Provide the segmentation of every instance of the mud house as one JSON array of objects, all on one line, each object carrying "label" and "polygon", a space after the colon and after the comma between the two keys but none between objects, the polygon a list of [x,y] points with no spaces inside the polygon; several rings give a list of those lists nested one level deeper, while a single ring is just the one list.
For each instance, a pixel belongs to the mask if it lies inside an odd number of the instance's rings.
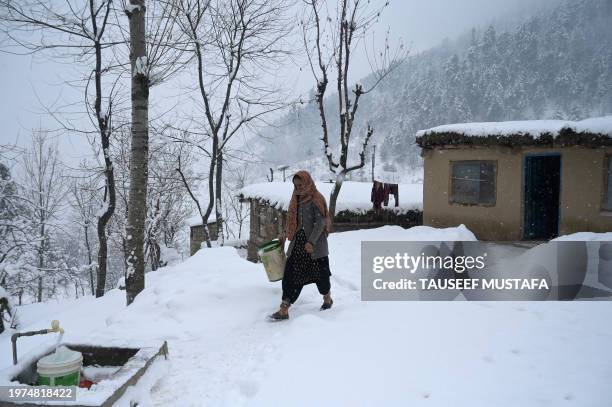
[{"label": "mud house", "polygon": [[482,240],[543,240],[566,234],[584,231],[599,232],[612,231],[612,116],[575,122],[561,121],[537,121],[459,124],[442,126],[417,132],[417,143],[421,148],[424,162],[423,224],[436,227],[446,227],[464,224]]},{"label": "mud house", "polygon": [[[406,228],[422,224],[422,184],[399,184],[399,207],[392,206],[393,196],[390,205],[376,212],[372,209],[371,195],[372,183],[345,181],[337,201],[337,207],[333,231],[336,232],[377,227],[388,225],[398,225]],[[276,238],[285,230],[287,211],[294,186],[289,180],[285,182],[270,182],[250,185],[241,190],[239,197],[242,201],[250,204],[250,229],[247,258],[251,261],[258,261],[257,254],[257,246]],[[317,187],[324,196],[329,197],[333,184],[317,182]]]}]

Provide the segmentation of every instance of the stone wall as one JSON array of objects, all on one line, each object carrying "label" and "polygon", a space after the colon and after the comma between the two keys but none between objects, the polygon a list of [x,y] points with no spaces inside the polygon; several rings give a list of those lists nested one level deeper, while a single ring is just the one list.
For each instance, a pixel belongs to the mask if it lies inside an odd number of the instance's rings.
[{"label": "stone wall", "polygon": [[373,228],[390,225],[397,225],[406,228],[422,225],[423,221],[421,210],[415,210],[402,213],[397,213],[392,210],[386,210],[384,208],[376,212],[372,210],[362,214],[353,213],[348,211],[344,211],[337,214],[334,219],[334,225],[333,232],[340,232],[353,230]]},{"label": "stone wall", "polygon": [[[201,243],[205,242],[204,233],[204,229],[202,225],[198,225],[190,227],[190,257],[201,248]],[[218,232],[216,223],[209,223],[208,226],[212,241],[217,240],[218,236]]]},{"label": "stone wall", "polygon": [[[276,238],[285,230],[287,212],[269,206],[267,202],[258,200],[250,200],[251,209],[250,216],[250,234],[248,244],[247,260],[258,263],[257,247]],[[418,210],[398,214],[392,210],[383,209],[376,213],[372,210],[364,214],[360,214],[344,211],[337,214],[334,219],[333,232],[341,232],[353,230],[373,228],[389,225],[398,225],[405,228],[422,225],[422,212]]]},{"label": "stone wall", "polygon": [[286,212],[270,206],[266,202],[258,200],[250,200],[250,231],[247,252],[247,258],[249,261],[258,262],[257,247],[276,238],[285,230],[286,220]]}]

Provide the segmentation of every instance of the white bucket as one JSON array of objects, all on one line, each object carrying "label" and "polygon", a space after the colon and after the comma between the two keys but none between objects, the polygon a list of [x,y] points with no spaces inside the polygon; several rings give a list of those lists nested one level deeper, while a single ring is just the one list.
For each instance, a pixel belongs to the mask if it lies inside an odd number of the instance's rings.
[{"label": "white bucket", "polygon": [[47,384],[51,386],[60,385],[77,385],[80,381],[80,374],[83,360],[82,353],[63,347],[53,353],[40,359],[37,363],[37,371],[40,377],[38,382],[42,384]]},{"label": "white bucket", "polygon": [[269,281],[273,282],[282,280],[286,261],[286,257],[283,248],[278,240],[274,240],[263,245],[259,246],[258,254],[263,264],[268,277]]}]

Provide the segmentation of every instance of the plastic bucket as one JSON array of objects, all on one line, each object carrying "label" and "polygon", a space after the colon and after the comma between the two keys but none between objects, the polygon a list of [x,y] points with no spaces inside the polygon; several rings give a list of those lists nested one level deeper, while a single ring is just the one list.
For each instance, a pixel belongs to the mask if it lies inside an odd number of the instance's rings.
[{"label": "plastic bucket", "polygon": [[258,246],[258,255],[263,264],[269,280],[271,282],[282,280],[286,261],[286,257],[279,240],[275,238],[275,240],[268,242]]},{"label": "plastic bucket", "polygon": [[81,353],[65,348],[60,348],[56,352],[42,358],[37,363],[37,371],[39,375],[38,381],[38,385],[59,386],[78,386],[80,381],[80,374],[83,358]]}]

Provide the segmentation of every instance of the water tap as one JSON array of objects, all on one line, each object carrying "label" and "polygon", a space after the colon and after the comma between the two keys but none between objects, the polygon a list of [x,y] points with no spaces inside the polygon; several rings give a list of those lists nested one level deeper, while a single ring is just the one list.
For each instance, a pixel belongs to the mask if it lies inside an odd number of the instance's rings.
[{"label": "water tap", "polygon": [[58,332],[61,334],[65,333],[64,332],[64,329],[60,327],[59,320],[52,320],[51,325],[51,329],[47,332]]}]

